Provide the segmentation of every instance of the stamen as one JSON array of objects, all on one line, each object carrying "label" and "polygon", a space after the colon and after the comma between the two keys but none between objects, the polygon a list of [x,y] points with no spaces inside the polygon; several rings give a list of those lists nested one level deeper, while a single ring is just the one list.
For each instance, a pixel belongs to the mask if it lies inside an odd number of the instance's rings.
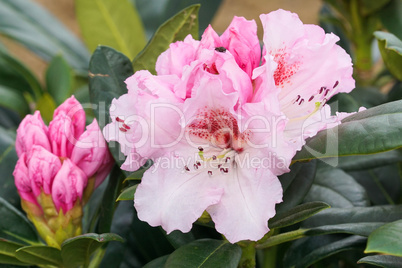
[{"label": "stamen", "polygon": [[226,162],[230,161],[230,157],[226,157],[225,162],[228,163]]},{"label": "stamen", "polygon": [[299,103],[299,105],[303,104],[304,100],[305,99],[301,99]]},{"label": "stamen", "polygon": [[198,169],[198,165],[196,164],[194,164],[194,169],[198,170],[196,169]]},{"label": "stamen", "polygon": [[310,102],[314,99],[314,95],[313,95],[309,98],[308,102]]},{"label": "stamen", "polygon": [[126,129],[122,127],[120,127],[119,130],[123,132],[127,132],[127,129]]},{"label": "stamen", "polygon": [[187,171],[191,171],[190,170],[187,165],[183,168]]},{"label": "stamen", "polygon": [[204,150],[203,147],[199,146],[201,147],[198,147],[198,150],[201,152]]},{"label": "stamen", "polygon": [[327,88],[325,87],[321,87],[319,91],[319,94],[323,94],[321,93]]},{"label": "stamen", "polygon": [[201,166],[201,164],[198,160],[196,163],[197,166]]},{"label": "stamen", "polygon": [[330,89],[327,89],[325,92],[324,97],[327,96],[328,92],[329,94]]},{"label": "stamen", "polygon": [[124,120],[123,120],[118,117],[116,117],[116,121],[119,122],[124,122]]},{"label": "stamen", "polygon": [[215,50],[219,52],[225,52],[226,50],[226,48],[222,47],[216,47]]},{"label": "stamen", "polygon": [[216,160],[217,158],[214,154],[212,157],[212,160]]},{"label": "stamen", "polygon": [[340,81],[336,81],[333,87],[334,88],[338,86],[339,82]]},{"label": "stamen", "polygon": [[212,176],[212,171],[208,171],[208,175],[211,176]]},{"label": "stamen", "polygon": [[126,129],[129,130],[131,129],[128,125],[127,126],[124,122],[122,126]]}]

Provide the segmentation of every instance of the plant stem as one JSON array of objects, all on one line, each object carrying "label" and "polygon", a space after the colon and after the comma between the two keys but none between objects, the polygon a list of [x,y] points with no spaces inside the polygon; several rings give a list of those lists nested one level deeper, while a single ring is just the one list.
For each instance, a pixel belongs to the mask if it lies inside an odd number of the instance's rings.
[{"label": "plant stem", "polygon": [[242,254],[238,268],[254,268],[256,265],[256,255],[255,242],[246,242],[248,243],[244,243],[238,244],[241,246],[242,250]]}]

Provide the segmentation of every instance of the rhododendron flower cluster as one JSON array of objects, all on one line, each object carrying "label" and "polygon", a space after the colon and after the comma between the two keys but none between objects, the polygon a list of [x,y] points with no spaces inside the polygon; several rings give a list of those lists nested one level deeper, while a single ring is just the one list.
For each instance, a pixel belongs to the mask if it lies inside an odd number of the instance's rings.
[{"label": "rhododendron flower cluster", "polygon": [[327,34],[317,25],[304,25],[295,14],[281,10],[260,16],[264,30],[262,50],[258,39],[256,22],[236,17],[220,37],[209,25],[198,42],[189,35],[184,40],[171,44],[169,49],[160,55],[155,66],[157,75],[153,75],[147,70],[138,71],[126,80],[128,92],[112,102],[110,111],[112,122],[104,128],[104,134],[107,139],[119,141],[122,151],[127,157],[121,169],[133,171],[142,166],[148,158],[154,161],[153,167],[146,171],[135,193],[134,202],[139,218],[153,226],[162,226],[168,233],[174,230],[188,232],[196,220],[206,211],[214,222],[216,230],[233,243],[243,240],[259,240],[269,231],[268,220],[275,215],[275,204],[282,202],[282,188],[278,176],[288,171],[293,156],[304,145],[306,138],[313,136],[319,131],[339,124],[342,115],[332,116],[327,100],[339,92],[350,92],[354,87],[351,59],[343,49],[335,43],[340,39],[334,34]]},{"label": "rhododendron flower cluster", "polygon": [[19,159],[14,170],[15,184],[21,198],[22,206],[42,237],[49,245],[58,246],[67,238],[81,234],[81,226],[82,208],[94,189],[101,184],[110,171],[113,161],[98,125],[95,119],[85,130],[85,113],[81,105],[75,98],[71,97],[67,100],[54,111],[53,119],[47,127],[44,123],[39,111],[25,117],[17,130],[16,149]]}]

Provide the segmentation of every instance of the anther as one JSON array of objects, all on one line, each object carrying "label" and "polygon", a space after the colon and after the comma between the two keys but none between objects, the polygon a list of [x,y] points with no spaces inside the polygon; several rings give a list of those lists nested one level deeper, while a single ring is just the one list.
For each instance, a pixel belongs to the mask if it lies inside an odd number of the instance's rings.
[{"label": "anther", "polygon": [[187,165],[185,167],[184,165],[184,169],[187,171],[191,171],[190,170]]},{"label": "anther", "polygon": [[201,164],[198,160],[196,163],[197,166],[201,166]]},{"label": "anther", "polygon": [[226,162],[230,161],[230,157],[226,157],[225,162]]},{"label": "anther", "polygon": [[194,164],[194,169],[198,169],[198,165],[196,164]]},{"label": "anther", "polygon": [[334,88],[338,86],[339,82],[340,81],[336,81],[333,87]]},{"label": "anther", "polygon": [[128,125],[127,126],[124,122],[122,126],[126,129],[129,130],[131,129]]},{"label": "anther", "polygon": [[303,104],[304,100],[305,99],[301,99],[299,103],[299,105]]},{"label": "anther", "polygon": [[116,121],[119,122],[124,122],[124,120],[123,120],[118,117],[116,117]]},{"label": "anther", "polygon": [[208,175],[211,176],[212,176],[212,171],[208,171]]},{"label": "anther", "polygon": [[214,154],[212,157],[212,160],[216,160],[217,158]]},{"label": "anther", "polygon": [[198,147],[198,150],[201,152],[204,150],[203,147],[199,146],[201,147]]},{"label": "anther", "polygon": [[327,89],[325,92],[324,97],[327,96],[328,92],[329,94],[330,89]]},{"label": "anther", "polygon": [[225,52],[226,50],[226,48],[222,47],[216,47],[215,50],[219,52]]},{"label": "anther", "polygon": [[321,93],[327,88],[325,87],[321,87],[319,91],[319,94],[323,94]]},{"label": "anther", "polygon": [[314,95],[312,95],[309,99],[308,101],[310,102],[314,99]]},{"label": "anther", "polygon": [[119,130],[123,132],[127,132],[127,129],[126,129],[122,127],[120,127]]}]

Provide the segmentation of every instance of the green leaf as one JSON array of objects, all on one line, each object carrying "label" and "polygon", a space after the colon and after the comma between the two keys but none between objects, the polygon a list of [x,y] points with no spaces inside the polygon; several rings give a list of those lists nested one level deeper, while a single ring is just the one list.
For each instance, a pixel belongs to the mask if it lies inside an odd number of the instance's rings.
[{"label": "green leaf", "polygon": [[140,181],[142,179],[143,175],[153,164],[154,163],[150,160],[148,160],[141,168],[136,171],[133,172],[124,180],[129,181],[133,180],[136,181]]},{"label": "green leaf", "polygon": [[90,51],[94,51],[99,44],[109,46],[121,52],[132,59],[142,50],[146,43],[145,33],[141,21],[137,12],[130,3],[126,0],[115,1],[111,0],[75,0],[77,17],[83,37]]},{"label": "green leaf", "polygon": [[335,225],[349,223],[368,223],[373,222],[386,223],[398,220],[402,218],[402,205],[391,206],[390,204],[385,206],[360,207],[342,208],[330,208],[320,212],[313,216],[308,219],[302,223],[303,228],[309,228],[327,225]]},{"label": "green leaf", "polygon": [[398,150],[392,150],[394,151],[389,151],[381,153],[369,155],[352,156],[342,157],[338,159],[339,162],[337,167],[346,171],[366,170],[391,164],[402,162],[402,151]]},{"label": "green leaf", "polygon": [[122,191],[118,197],[117,197],[116,201],[132,201],[134,199],[134,195],[137,188],[138,184],[131,186],[124,189]]},{"label": "green leaf", "polygon": [[6,87],[16,89],[22,94],[27,91],[33,98],[38,99],[43,91],[42,87],[38,80],[28,67],[27,67],[19,60],[6,51],[4,48],[0,47],[0,84]]},{"label": "green leaf", "polygon": [[169,256],[170,255],[167,255],[157,258],[150,262],[146,264],[143,268],[156,268],[165,267],[165,264]]},{"label": "green leaf", "polygon": [[309,190],[313,182],[315,176],[317,163],[314,160],[309,163],[296,163],[291,166],[291,171],[279,177],[281,183],[284,191],[283,198],[283,202],[276,206],[276,210],[278,214],[289,210],[302,202],[305,196]]},{"label": "green leaf", "polygon": [[106,243],[113,241],[118,241],[122,242],[124,241],[120,236],[111,233],[99,234],[90,233],[71,238],[65,241],[64,241],[61,247],[61,254],[63,263],[67,267],[76,267],[84,264],[88,264],[91,254]]},{"label": "green leaf", "polygon": [[57,107],[55,101],[49,93],[44,93],[37,102],[36,105],[36,109],[39,110],[44,121],[48,123],[53,119],[53,115],[54,111]]},{"label": "green leaf", "polygon": [[23,117],[30,112],[29,106],[23,95],[22,95],[14,89],[6,87],[2,85],[0,85],[0,106],[10,109],[16,112],[22,117]]},{"label": "green leaf", "polygon": [[377,38],[380,52],[385,64],[390,72],[398,79],[402,82],[402,41],[395,36],[391,33],[377,31],[373,34]]},{"label": "green leaf", "polygon": [[155,64],[157,59],[161,53],[168,49],[171,43],[182,40],[190,33],[196,40],[198,37],[198,12],[201,5],[193,5],[180,12],[160,26],[153,37],[148,43],[146,47],[140,52],[134,60],[133,63],[134,70],[147,70],[156,75]]},{"label": "green leaf", "polygon": [[110,175],[109,181],[107,187],[103,196],[102,202],[100,208],[98,225],[97,228],[97,232],[102,233],[110,232],[110,229],[112,225],[113,216],[117,205],[116,200],[123,186],[124,177],[119,167],[115,165]]},{"label": "green leaf", "polygon": [[49,60],[56,55],[61,53],[72,67],[79,71],[84,72],[87,70],[89,55],[88,51],[79,39],[73,34],[57,19],[51,14],[33,1],[29,0],[4,0],[0,2],[0,33],[19,42],[44,59]]},{"label": "green leaf", "polygon": [[[191,5],[200,3],[201,2],[198,0],[136,0],[134,1],[132,0],[141,16],[145,26],[147,34],[150,38],[155,32],[160,25],[173,16],[178,12],[187,7]],[[199,13],[199,31],[203,32],[211,22],[222,1],[220,0],[216,0],[212,1],[203,1]]]},{"label": "green leaf", "polygon": [[402,267],[402,258],[400,257],[393,256],[387,255],[376,255],[372,256],[368,256],[363,258],[358,261],[358,264],[364,263],[373,265],[386,268],[398,268]]},{"label": "green leaf", "polygon": [[352,206],[364,207],[370,204],[366,191],[360,184],[355,181],[353,177],[349,175],[341,169],[333,168],[320,168],[317,172],[314,182],[310,190],[305,197],[304,202],[318,201],[327,202],[332,207],[354,207]]},{"label": "green leaf", "polygon": [[18,157],[15,150],[15,132],[10,132],[0,127],[0,170],[1,178],[0,195],[6,201],[15,206],[20,206],[20,199],[15,186],[14,180],[13,173]]},{"label": "green leaf", "polygon": [[361,9],[362,12],[364,16],[371,15],[371,14],[376,12],[382,8],[390,2],[390,0],[378,0],[374,1],[370,0],[363,0],[359,2]]},{"label": "green leaf", "polygon": [[387,30],[395,35],[400,39],[402,39],[402,16],[399,14],[402,14],[402,2],[399,0],[391,0],[389,4],[379,12],[379,16],[383,25],[385,26]]},{"label": "green leaf", "polygon": [[[111,48],[102,46],[99,46],[92,56],[89,67],[90,74],[89,87],[91,103],[93,103],[95,115],[101,129],[103,129],[107,123],[111,122],[109,111],[109,107],[113,99],[119,97],[123,94],[127,93],[125,82],[124,84],[125,79],[133,74],[133,70],[131,62],[127,57]],[[111,152],[115,160],[119,166],[124,162],[125,156],[120,151],[119,143],[109,142],[108,145]]]},{"label": "green leaf", "polygon": [[387,224],[381,227],[376,230],[369,236],[365,253],[379,253],[392,255],[402,257],[402,232],[401,234],[402,226],[402,219],[394,222]]},{"label": "green leaf", "polygon": [[74,75],[73,71],[68,64],[61,55],[58,55],[53,58],[48,67],[46,73],[46,88],[49,93],[53,98],[57,105],[59,105],[65,101],[72,93],[74,80]]},{"label": "green leaf", "polygon": [[308,218],[322,210],[326,209],[330,207],[328,204],[321,202],[312,202],[308,203],[302,204],[291,209],[283,213],[275,215],[275,217],[269,220],[268,226],[272,229],[273,228],[281,228],[292,225],[296,223],[300,222]]},{"label": "green leaf", "polygon": [[176,249],[189,243],[194,241],[195,240],[195,236],[194,235],[191,231],[187,233],[182,233],[181,231],[177,230],[174,231],[168,234],[166,234],[166,237],[172,246]]},{"label": "green leaf", "polygon": [[296,267],[294,268],[308,267],[318,261],[327,257],[343,251],[359,248],[364,246],[366,240],[367,239],[359,236],[351,236],[346,238],[340,239],[337,237],[314,237],[303,240],[296,241],[288,250],[285,255],[283,262],[284,267]]},{"label": "green leaf", "polygon": [[21,265],[30,265],[28,264],[18,260],[15,256],[15,251],[22,247],[24,247],[24,245],[9,241],[0,239],[0,263],[2,264]]},{"label": "green leaf", "polygon": [[2,198],[0,196],[0,218],[2,219],[0,222],[0,236],[12,239],[17,241],[21,241],[29,243],[38,243],[39,241],[37,235],[33,226],[23,214],[15,208]]},{"label": "green leaf", "polygon": [[60,267],[62,264],[61,253],[59,249],[53,247],[45,246],[29,246],[23,247],[18,249],[15,253],[16,258],[21,261],[27,263],[38,265],[52,265]]},{"label": "green leaf", "polygon": [[352,115],[345,118],[339,126],[319,132],[317,135],[307,140],[305,146],[294,156],[293,161],[306,161],[312,159],[356,155],[373,154],[387,151],[402,147],[402,126],[400,123],[402,120],[402,101],[395,101],[378,106]]},{"label": "green leaf", "polygon": [[197,240],[182,247],[173,252],[168,258],[164,267],[168,268],[191,267],[224,267],[231,268],[229,267],[237,268],[242,252],[239,246],[235,244],[231,244],[226,241],[207,239],[203,239],[201,240]]}]

